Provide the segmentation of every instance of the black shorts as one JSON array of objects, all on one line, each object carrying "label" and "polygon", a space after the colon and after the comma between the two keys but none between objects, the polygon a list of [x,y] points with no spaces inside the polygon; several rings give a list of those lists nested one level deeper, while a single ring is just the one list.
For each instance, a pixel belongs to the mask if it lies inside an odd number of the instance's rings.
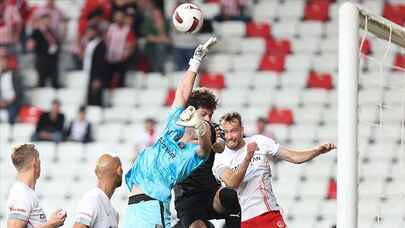
[{"label": "black shorts", "polygon": [[175,200],[175,206],[177,213],[177,215],[184,227],[188,228],[194,221],[198,220],[202,220],[206,222],[212,219],[225,219],[225,215],[216,212],[213,207],[213,203],[216,191],[212,191],[206,192],[197,193],[187,197],[183,197]]}]

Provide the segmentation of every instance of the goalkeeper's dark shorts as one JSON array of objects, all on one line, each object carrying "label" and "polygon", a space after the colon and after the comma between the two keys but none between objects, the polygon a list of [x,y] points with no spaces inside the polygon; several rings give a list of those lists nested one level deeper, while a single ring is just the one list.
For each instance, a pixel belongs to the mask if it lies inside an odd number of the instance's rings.
[{"label": "goalkeeper's dark shorts", "polygon": [[175,207],[177,212],[177,215],[183,227],[188,228],[194,221],[201,220],[208,224],[208,220],[215,219],[225,219],[226,215],[216,212],[213,207],[213,203],[216,191],[211,191],[207,192],[196,193],[190,196],[186,197],[181,197],[181,199],[176,199],[175,203]]}]

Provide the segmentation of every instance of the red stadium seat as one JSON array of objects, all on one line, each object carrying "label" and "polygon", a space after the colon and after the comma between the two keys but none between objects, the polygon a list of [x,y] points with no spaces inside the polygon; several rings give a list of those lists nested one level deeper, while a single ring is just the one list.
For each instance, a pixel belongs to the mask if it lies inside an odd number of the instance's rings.
[{"label": "red stadium seat", "polygon": [[328,186],[326,198],[330,200],[335,200],[337,195],[337,184],[335,179],[331,178],[328,183]]},{"label": "red stadium seat", "polygon": [[200,78],[200,85],[201,87],[205,87],[213,89],[221,89],[225,88],[225,81],[224,74],[220,73],[204,73]]},{"label": "red stadium seat", "polygon": [[319,73],[314,71],[310,71],[307,80],[307,87],[310,88],[320,88],[327,89],[329,90],[333,88],[333,84],[332,81],[333,81],[332,77],[330,73],[319,74]]},{"label": "red stadium seat", "polygon": [[271,28],[269,24],[270,23],[261,22],[263,23],[255,22],[250,22],[246,24],[246,36],[249,37],[260,37],[267,38],[271,36]]},{"label": "red stadium seat", "polygon": [[280,39],[268,38],[266,41],[266,53],[268,53],[274,55],[286,55],[290,53],[291,53],[291,44],[289,40],[285,39]]},{"label": "red stadium seat", "polygon": [[265,54],[261,60],[259,68],[262,71],[268,71],[283,72],[285,67],[285,55],[275,55]]},{"label": "red stadium seat", "polygon": [[387,18],[387,19],[392,21],[400,25],[403,25],[405,21],[405,3],[404,5],[400,4],[394,4],[386,3],[384,6],[383,13],[383,17]]},{"label": "red stadium seat", "polygon": [[405,54],[403,54],[397,53],[395,58],[394,65],[397,67],[405,69]]},{"label": "red stadium seat", "polygon": [[289,125],[293,124],[294,120],[292,111],[290,109],[280,108],[273,108],[269,111],[268,116],[268,120],[270,124],[282,124]]},{"label": "red stadium seat", "polygon": [[39,108],[31,106],[22,106],[19,113],[19,121],[23,123],[37,123],[42,112],[43,111]]},{"label": "red stadium seat", "polygon": [[307,20],[312,20],[325,22],[326,21],[329,19],[329,11],[330,1],[325,0],[325,1],[318,0],[316,1],[311,1],[307,3],[304,9],[304,19]]},{"label": "red stadium seat", "polygon": [[361,48],[361,53],[364,55],[370,55],[372,53],[372,49],[370,41],[367,39],[365,39],[363,44]]},{"label": "red stadium seat", "polygon": [[172,88],[169,88],[166,95],[165,102],[165,106],[171,106],[173,102],[175,97],[176,89]]}]

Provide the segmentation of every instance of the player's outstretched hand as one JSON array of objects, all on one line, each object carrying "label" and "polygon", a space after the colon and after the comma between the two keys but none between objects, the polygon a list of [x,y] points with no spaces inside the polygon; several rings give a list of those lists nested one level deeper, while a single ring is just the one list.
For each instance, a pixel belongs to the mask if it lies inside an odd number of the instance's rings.
[{"label": "player's outstretched hand", "polygon": [[180,114],[179,119],[176,123],[176,124],[181,126],[188,127],[198,128],[202,124],[202,120],[199,114],[193,106],[189,106]]},{"label": "player's outstretched hand", "polygon": [[201,44],[199,44],[197,48],[196,48],[194,53],[193,58],[194,59],[201,61],[206,56],[208,52],[210,47],[214,45],[216,42],[216,37],[210,37],[205,43]]},{"label": "player's outstretched hand", "polygon": [[216,43],[216,37],[210,37],[205,43],[201,44],[198,45],[194,52],[194,54],[192,58],[190,59],[189,63],[190,67],[189,69],[194,72],[197,72],[198,69],[201,63],[201,62],[208,52],[210,47]]},{"label": "player's outstretched hand", "polygon": [[59,210],[54,211],[48,221],[48,223],[52,225],[54,227],[59,227],[64,225],[65,220],[67,216],[67,212],[61,209],[57,209]]},{"label": "player's outstretched hand", "polygon": [[333,143],[324,143],[326,144],[322,144],[318,146],[319,155],[320,154],[326,153],[332,150],[337,148],[337,146]]}]

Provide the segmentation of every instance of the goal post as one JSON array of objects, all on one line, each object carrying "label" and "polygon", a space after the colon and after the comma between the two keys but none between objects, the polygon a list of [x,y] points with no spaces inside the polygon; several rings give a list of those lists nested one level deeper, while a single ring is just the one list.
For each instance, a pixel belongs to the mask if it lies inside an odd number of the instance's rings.
[{"label": "goal post", "polygon": [[345,2],[340,6],[339,13],[339,53],[338,62],[339,66],[338,97],[338,144],[337,181],[338,185],[337,194],[337,228],[358,228],[358,129],[359,120],[358,113],[358,93],[359,71],[360,39],[359,30],[362,29],[381,39],[405,48],[405,28],[398,25],[380,16],[374,14],[356,4],[349,2]]},{"label": "goal post", "polygon": [[338,154],[337,182],[338,184],[337,193],[337,228],[357,228],[357,196],[358,192],[357,183],[358,173],[357,164],[358,160],[357,147],[358,115],[357,117],[358,94],[359,48],[359,9],[353,4],[347,2],[341,5],[339,15],[339,45],[338,70],[339,74],[338,89]]}]

